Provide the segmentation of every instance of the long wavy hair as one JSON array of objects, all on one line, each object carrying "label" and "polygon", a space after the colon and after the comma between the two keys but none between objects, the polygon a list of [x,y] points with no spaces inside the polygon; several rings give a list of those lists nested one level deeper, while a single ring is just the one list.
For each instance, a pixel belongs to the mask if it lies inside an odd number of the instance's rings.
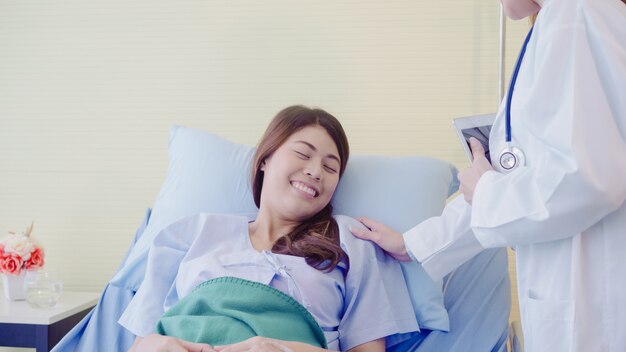
[{"label": "long wavy hair", "polygon": [[[349,144],[344,131],[339,121],[329,113],[321,109],[314,109],[299,105],[288,107],[279,112],[270,123],[259,143],[254,156],[251,175],[252,189],[254,199],[256,206],[260,207],[264,173],[261,169],[263,162],[275,152],[292,134],[308,126],[322,126],[337,146],[340,161],[339,178],[343,175],[349,156]],[[272,247],[272,253],[284,254],[303,257],[308,264],[318,270],[327,272],[332,271],[342,260],[349,264],[347,255],[340,246],[338,225],[332,216],[333,207],[329,202],[325,207],[312,217],[298,225],[289,233],[279,238]]]}]

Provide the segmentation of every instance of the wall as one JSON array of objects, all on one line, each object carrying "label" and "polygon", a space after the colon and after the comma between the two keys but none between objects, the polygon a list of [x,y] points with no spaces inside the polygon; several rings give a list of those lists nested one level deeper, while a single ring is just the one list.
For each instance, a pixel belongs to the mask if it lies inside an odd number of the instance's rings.
[{"label": "wall", "polygon": [[[34,219],[34,234],[46,247],[48,265],[58,268],[68,289],[99,291],[115,271],[145,210],[153,201],[165,174],[168,129],[173,123],[209,130],[237,142],[254,144],[269,120],[280,108],[297,103],[322,107],[339,117],[346,129],[354,152],[398,155],[419,154],[448,160],[461,167],[467,164],[450,122],[454,117],[495,111],[497,103],[499,1],[442,0],[428,3],[408,0],[384,1],[262,1],[252,0],[178,1],[152,0],[99,2],[22,0],[0,2],[0,232],[23,229]],[[507,74],[511,69],[527,27],[524,22],[508,23]]]}]

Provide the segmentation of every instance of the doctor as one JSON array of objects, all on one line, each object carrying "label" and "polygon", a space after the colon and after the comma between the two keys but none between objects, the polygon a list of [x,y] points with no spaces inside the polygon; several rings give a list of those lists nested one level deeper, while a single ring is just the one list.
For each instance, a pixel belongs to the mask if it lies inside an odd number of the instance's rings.
[{"label": "doctor", "polygon": [[472,144],[474,159],[472,166],[459,174],[462,195],[451,201],[441,216],[427,220],[402,235],[370,219],[361,219],[372,231],[354,231],[357,237],[374,241],[398,259],[417,259],[434,279],[439,279],[485,248],[510,246],[516,249],[519,297],[526,352],[551,351],[609,352],[626,351],[626,4],[621,0],[502,0],[507,16],[517,19],[539,13],[519,64],[519,76],[512,78],[510,96],[502,104],[490,136],[492,166],[484,157],[480,143]]}]

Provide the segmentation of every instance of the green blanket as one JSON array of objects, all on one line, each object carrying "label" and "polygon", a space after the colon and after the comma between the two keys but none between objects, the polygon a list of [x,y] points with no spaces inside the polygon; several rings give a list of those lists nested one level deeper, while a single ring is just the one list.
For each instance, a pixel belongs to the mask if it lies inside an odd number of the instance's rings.
[{"label": "green blanket", "polygon": [[291,297],[269,286],[259,283],[231,277],[222,277],[202,283],[163,315],[157,324],[157,333],[180,338],[189,341],[207,343],[215,346],[236,343],[255,336],[260,336],[290,341],[297,341],[324,348],[328,347],[323,332],[313,317],[304,307]]}]

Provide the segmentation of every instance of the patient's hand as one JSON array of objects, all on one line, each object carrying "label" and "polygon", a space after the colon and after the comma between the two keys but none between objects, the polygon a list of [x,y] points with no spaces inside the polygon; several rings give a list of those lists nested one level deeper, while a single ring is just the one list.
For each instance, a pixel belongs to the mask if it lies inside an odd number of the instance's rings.
[{"label": "patient's hand", "polygon": [[287,347],[280,343],[276,340],[257,336],[257,337],[250,338],[242,342],[224,346],[216,346],[216,351],[221,352],[245,352],[249,351],[264,352],[293,352],[293,350]]},{"label": "patient's hand", "polygon": [[369,240],[375,243],[384,250],[396,259],[400,261],[412,261],[407,252],[402,234],[397,232],[383,224],[379,223],[368,218],[358,218],[359,221],[365,225],[368,229],[358,228],[351,228],[350,230],[355,237],[365,240]]},{"label": "patient's hand", "polygon": [[129,352],[155,351],[160,352],[216,352],[209,344],[195,343],[182,340],[172,337],[155,334],[151,334],[141,338],[138,337],[135,341]]},{"label": "patient's hand", "polygon": [[[241,342],[229,345],[221,346],[216,346],[215,349],[218,352],[249,352],[253,351],[258,352],[317,352],[330,351],[325,349],[304,343],[293,341],[287,341],[257,336]],[[349,350],[349,352],[385,352],[385,338],[380,338],[359,345]]]}]

